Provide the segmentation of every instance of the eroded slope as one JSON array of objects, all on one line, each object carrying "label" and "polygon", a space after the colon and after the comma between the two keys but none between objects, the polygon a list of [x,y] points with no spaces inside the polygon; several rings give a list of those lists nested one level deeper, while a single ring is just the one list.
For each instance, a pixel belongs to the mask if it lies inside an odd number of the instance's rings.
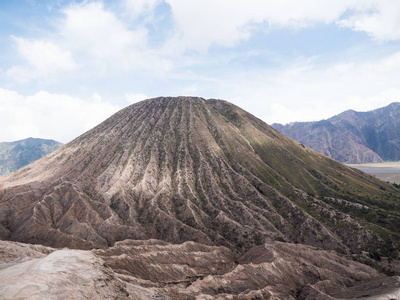
[{"label": "eroded slope", "polygon": [[86,250],[54,249],[42,246],[0,241],[0,264],[6,267],[0,269],[0,294],[2,299],[155,299],[163,300],[172,299],[316,299],[346,299],[360,297],[371,299],[387,299],[397,297],[400,292],[398,277],[389,278],[362,264],[342,258],[332,251],[318,250],[310,246],[292,244],[277,242],[267,243],[253,248],[238,258],[226,247],[207,246],[193,242],[186,242],[178,245],[156,240],[139,241],[127,240],[116,244],[106,250]]},{"label": "eroded slope", "polygon": [[226,101],[182,97],[150,99],[127,107],[93,129],[48,156],[9,176],[0,180],[0,238],[61,247],[65,246],[84,249],[105,248],[120,240],[155,238],[175,243],[194,241],[207,245],[222,245],[241,253],[256,245],[272,240],[303,243],[347,253],[361,254],[364,250],[372,255],[398,257],[400,219],[399,200],[400,191],[394,187],[334,161],[287,138],[258,119]]}]

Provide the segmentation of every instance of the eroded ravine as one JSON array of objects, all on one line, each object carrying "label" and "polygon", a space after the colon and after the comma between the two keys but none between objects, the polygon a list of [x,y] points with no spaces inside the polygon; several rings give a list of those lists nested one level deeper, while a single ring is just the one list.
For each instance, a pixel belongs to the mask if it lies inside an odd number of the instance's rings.
[{"label": "eroded ravine", "polygon": [[[399,190],[388,184],[346,167],[285,137],[264,123],[237,107],[225,101],[183,97],[152,99],[135,104],[122,110],[104,122],[48,156],[10,176],[0,180],[0,238],[60,247],[91,248],[105,248],[120,240],[154,238],[174,243],[193,241],[208,245],[223,245],[240,254],[256,245],[275,240],[307,244],[344,253],[376,252],[385,255],[390,250],[395,259],[398,254],[395,240],[399,233],[378,219],[369,218],[370,211],[385,213],[392,222],[399,222]],[[329,198],[359,203],[361,208],[356,207],[350,211]]]}]

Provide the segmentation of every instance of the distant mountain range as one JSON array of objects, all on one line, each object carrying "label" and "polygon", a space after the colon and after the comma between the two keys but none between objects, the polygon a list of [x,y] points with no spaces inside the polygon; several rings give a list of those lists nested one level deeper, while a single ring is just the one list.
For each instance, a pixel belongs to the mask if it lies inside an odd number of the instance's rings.
[{"label": "distant mountain range", "polygon": [[21,140],[12,142],[0,142],[0,176],[6,175],[11,173],[46,155],[62,146],[63,144],[53,140],[44,139],[36,138],[29,138]]},{"label": "distant mountain range", "polygon": [[326,120],[311,122],[294,122],[286,125],[278,124],[271,124],[274,128],[302,144],[328,156],[340,162],[347,163],[373,163],[385,161],[396,161],[400,160],[400,103],[396,102],[385,107],[366,112],[357,112],[353,110],[349,110]]}]

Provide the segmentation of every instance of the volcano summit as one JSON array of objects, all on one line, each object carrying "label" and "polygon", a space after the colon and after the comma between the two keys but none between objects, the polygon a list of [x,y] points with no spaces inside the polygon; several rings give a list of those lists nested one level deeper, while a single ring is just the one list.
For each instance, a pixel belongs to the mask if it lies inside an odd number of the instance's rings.
[{"label": "volcano summit", "polygon": [[[236,255],[241,255],[255,246],[274,241],[309,245],[370,261],[387,257],[394,261],[398,260],[400,243],[400,190],[395,186],[343,165],[288,138],[250,114],[227,101],[187,97],[170,98],[149,99],[132,105],[120,111],[99,125],[51,154],[0,180],[0,239],[40,244],[52,247],[65,247],[81,249],[106,248],[116,245],[118,241],[156,239],[175,244],[191,241],[208,247],[223,246]],[[394,267],[385,264],[386,269],[393,271]]]}]

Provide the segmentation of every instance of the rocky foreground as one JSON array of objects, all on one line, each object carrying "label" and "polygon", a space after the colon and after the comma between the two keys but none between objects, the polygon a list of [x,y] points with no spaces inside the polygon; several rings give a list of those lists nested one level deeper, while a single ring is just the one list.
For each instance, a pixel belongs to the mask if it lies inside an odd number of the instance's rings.
[{"label": "rocky foreground", "polygon": [[273,242],[254,247],[244,254],[238,257],[225,247],[207,246],[191,242],[176,245],[157,240],[138,241],[133,239],[117,243],[106,250],[82,250],[60,249],[14,242],[0,241],[0,299],[7,299],[351,299],[355,298],[370,299],[398,299],[400,295],[400,277],[387,277],[367,266],[341,257],[332,251],[319,250],[310,246]]}]

